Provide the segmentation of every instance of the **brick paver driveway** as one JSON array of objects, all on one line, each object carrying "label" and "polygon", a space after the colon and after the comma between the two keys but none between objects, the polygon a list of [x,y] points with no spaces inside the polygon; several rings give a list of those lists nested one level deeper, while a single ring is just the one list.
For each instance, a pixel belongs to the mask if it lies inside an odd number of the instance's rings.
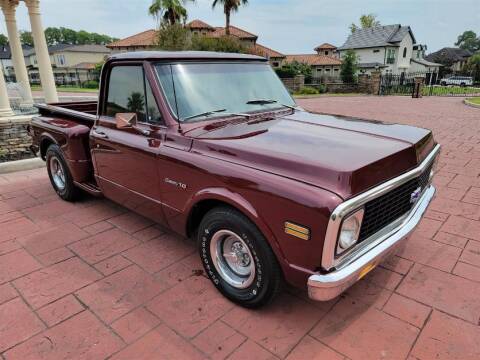
[{"label": "brick paver driveway", "polygon": [[110,356],[114,359],[182,359],[197,358],[268,359],[276,358],[301,359],[405,359],[468,359],[480,359],[480,175],[480,110],[462,106],[461,99],[441,98],[410,99],[402,98],[353,97],[300,100],[303,106],[318,111],[412,124],[432,128],[443,147],[440,169],[435,181],[438,188],[438,194],[427,215],[400,254],[375,270],[341,297],[327,303],[310,302],[303,292],[287,289],[273,305],[258,311],[249,311],[235,306],[221,297],[204,276],[193,244],[168,233],[150,222],[108,201],[88,198],[73,205],[59,200],[52,191],[44,169],[0,176],[0,357],[7,359],[102,359]]}]

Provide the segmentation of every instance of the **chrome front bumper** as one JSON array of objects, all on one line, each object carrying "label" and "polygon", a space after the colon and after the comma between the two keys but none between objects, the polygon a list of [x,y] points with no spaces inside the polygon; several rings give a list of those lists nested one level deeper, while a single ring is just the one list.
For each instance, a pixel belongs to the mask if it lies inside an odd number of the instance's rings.
[{"label": "chrome front bumper", "polygon": [[326,274],[315,274],[310,276],[308,280],[308,292],[311,299],[323,301],[329,300],[334,298],[340,294],[364,276],[384,259],[393,253],[408,235],[417,225],[420,221],[423,214],[427,208],[435,193],[435,189],[431,184],[425,191],[415,206],[401,222],[380,237],[375,243],[377,245],[350,262],[331,272]]}]

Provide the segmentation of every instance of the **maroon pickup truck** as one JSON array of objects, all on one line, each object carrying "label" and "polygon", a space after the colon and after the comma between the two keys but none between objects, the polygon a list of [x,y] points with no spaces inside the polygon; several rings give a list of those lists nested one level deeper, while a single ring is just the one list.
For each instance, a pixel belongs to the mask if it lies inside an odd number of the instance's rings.
[{"label": "maroon pickup truck", "polygon": [[246,55],[193,52],[138,52],[113,55],[103,68],[98,102],[79,102],[38,105],[40,115],[33,119],[30,131],[33,137],[33,149],[45,160],[52,185],[61,198],[73,202],[82,191],[95,195],[102,195],[187,237],[195,238],[206,273],[220,292],[230,299],[246,307],[258,307],[273,299],[283,281],[308,290],[311,299],[326,300],[334,298],[366,274],[394,251],[420,220],[435,192],[431,182],[440,147],[428,129],[350,118],[313,114],[299,108],[264,58]]}]

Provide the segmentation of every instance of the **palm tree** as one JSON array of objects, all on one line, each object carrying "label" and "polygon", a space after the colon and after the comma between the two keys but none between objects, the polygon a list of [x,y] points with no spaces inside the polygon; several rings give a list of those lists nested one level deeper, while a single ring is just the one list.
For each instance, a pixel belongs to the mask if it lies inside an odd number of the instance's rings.
[{"label": "palm tree", "polygon": [[218,5],[223,5],[225,15],[226,19],[226,35],[229,36],[230,34],[230,20],[231,12],[235,12],[238,11],[239,7],[242,5],[246,5],[248,4],[248,0],[214,0],[212,6],[212,8],[214,8]]},{"label": "palm tree", "polygon": [[187,11],[184,6],[187,1],[193,2],[196,0],[153,0],[152,4],[148,10],[149,14],[155,18],[159,28],[162,21],[164,21],[172,25],[176,24],[178,22],[187,20]]}]

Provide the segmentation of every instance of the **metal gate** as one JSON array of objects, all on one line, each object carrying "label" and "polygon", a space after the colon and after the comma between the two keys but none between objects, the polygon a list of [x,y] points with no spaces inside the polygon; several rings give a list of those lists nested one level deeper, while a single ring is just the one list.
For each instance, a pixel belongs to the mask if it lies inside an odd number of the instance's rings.
[{"label": "metal gate", "polygon": [[415,88],[415,77],[410,74],[400,73],[402,74],[385,74],[381,76],[380,81],[379,95],[404,95],[413,96]]}]

